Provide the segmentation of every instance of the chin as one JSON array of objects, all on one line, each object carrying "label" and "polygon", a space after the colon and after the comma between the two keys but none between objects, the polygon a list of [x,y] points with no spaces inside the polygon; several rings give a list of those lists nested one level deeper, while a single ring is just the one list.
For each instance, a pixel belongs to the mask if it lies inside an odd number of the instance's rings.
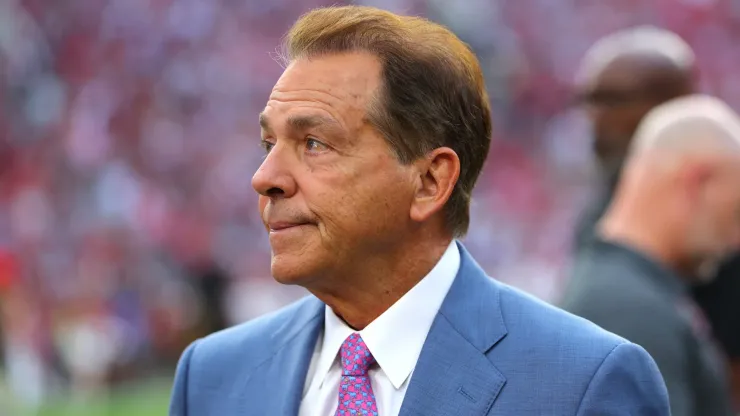
[{"label": "chin", "polygon": [[282,253],[280,254],[273,254],[271,264],[271,273],[273,277],[278,283],[286,285],[294,285],[305,286],[314,278],[320,274],[318,265],[311,261],[312,257],[305,253],[298,254],[288,253]]},{"label": "chin", "polygon": [[303,286],[306,281],[317,275],[322,258],[327,258],[326,253],[321,253],[320,242],[316,240],[315,234],[310,233],[313,229],[309,226],[303,226],[286,232],[274,233],[270,234],[270,244],[272,249],[271,262],[271,274],[276,281],[282,284]]},{"label": "chin", "polygon": [[697,268],[695,274],[697,280],[699,284],[705,284],[709,283],[713,281],[717,275],[719,268],[721,262],[715,258],[710,260],[706,260],[700,263]]},{"label": "chin", "polygon": [[599,157],[598,164],[599,169],[601,173],[606,179],[610,179],[619,173],[620,169],[622,165],[622,160],[618,158],[614,157],[607,157]]}]

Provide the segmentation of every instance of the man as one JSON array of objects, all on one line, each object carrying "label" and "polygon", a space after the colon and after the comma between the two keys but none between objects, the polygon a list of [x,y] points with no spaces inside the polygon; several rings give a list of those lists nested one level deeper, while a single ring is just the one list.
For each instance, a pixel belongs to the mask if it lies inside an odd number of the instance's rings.
[{"label": "man", "polygon": [[198,341],[186,350],[178,367],[171,406],[171,415],[415,415],[668,415],[666,390],[652,359],[639,347],[488,278],[457,239],[468,229],[470,196],[489,149],[491,128],[489,104],[479,63],[470,50],[448,30],[422,18],[400,16],[373,8],[349,6],[314,10],[301,18],[286,36],[287,68],[275,86],[260,119],[266,158],[252,179],[272,248],[272,274],[279,283],[305,286],[312,295],[278,312]]},{"label": "man", "polygon": [[603,214],[611,199],[625,155],[639,123],[651,109],[671,99],[694,93],[695,58],[692,50],[679,36],[671,32],[649,26],[642,26],[623,30],[601,39],[593,45],[585,55],[576,77],[577,98],[579,103],[585,106],[594,129],[594,153],[598,161],[603,183],[603,194],[585,214],[577,232],[576,245],[579,249],[593,237],[593,226]]},{"label": "man", "polygon": [[732,414],[720,356],[712,347],[707,329],[689,297],[687,287],[696,276],[712,276],[719,262],[731,251],[740,247],[740,120],[730,108],[716,98],[700,95],[690,95],[658,106],[645,117],[637,132],[613,201],[599,224],[597,239],[578,256],[571,281],[564,298],[564,308],[644,347],[657,362],[668,387],[672,414],[676,416],[700,415],[705,416]]},{"label": "man", "polygon": [[[599,40],[586,53],[576,77],[579,102],[585,106],[594,127],[594,153],[598,161],[602,178],[602,189],[594,204],[586,210],[576,231],[575,246],[577,251],[587,246],[594,238],[594,227],[611,201],[626,153],[638,125],[648,111],[671,99],[688,95],[696,91],[696,77],[695,56],[689,45],[675,33],[651,26],[637,26],[618,31]],[[740,295],[740,255],[720,268],[716,280],[699,284],[692,288],[695,300],[705,313],[715,335],[725,351],[736,363],[732,370],[738,406],[740,410],[740,311],[740,302],[735,301]]]}]

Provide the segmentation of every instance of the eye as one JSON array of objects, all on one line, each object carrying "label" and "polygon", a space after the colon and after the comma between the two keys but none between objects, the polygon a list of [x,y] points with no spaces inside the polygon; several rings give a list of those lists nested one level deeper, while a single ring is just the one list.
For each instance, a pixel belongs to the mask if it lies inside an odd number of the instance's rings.
[{"label": "eye", "polygon": [[314,153],[319,153],[325,151],[329,149],[329,147],[321,142],[314,138],[309,137],[306,141],[306,147],[307,151]]},{"label": "eye", "polygon": [[263,139],[260,143],[260,147],[264,149],[265,153],[269,153],[272,149],[274,147],[274,143],[272,143],[268,141]]}]

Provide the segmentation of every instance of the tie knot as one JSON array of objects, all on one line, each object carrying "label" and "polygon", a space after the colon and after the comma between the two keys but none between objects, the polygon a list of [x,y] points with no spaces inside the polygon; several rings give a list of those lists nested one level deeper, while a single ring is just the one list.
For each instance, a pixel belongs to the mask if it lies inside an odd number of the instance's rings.
[{"label": "tie knot", "polygon": [[341,363],[344,376],[367,376],[369,368],[375,361],[367,346],[358,333],[354,333],[347,338],[342,345],[340,351]]}]

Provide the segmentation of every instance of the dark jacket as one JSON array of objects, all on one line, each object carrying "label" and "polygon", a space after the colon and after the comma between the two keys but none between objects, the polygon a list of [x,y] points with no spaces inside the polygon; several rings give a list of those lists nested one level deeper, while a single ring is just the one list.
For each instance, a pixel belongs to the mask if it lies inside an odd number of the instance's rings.
[{"label": "dark jacket", "polygon": [[[713,330],[714,335],[728,355],[734,359],[740,359],[740,300],[740,253],[720,268],[717,279],[701,287],[691,288],[693,298],[705,313]],[[585,211],[580,220],[575,234],[574,247],[576,252],[588,246],[595,237],[595,228],[596,224],[606,211],[611,200],[619,178],[613,178],[603,192],[591,206]]]},{"label": "dark jacket", "polygon": [[714,346],[708,324],[702,320],[703,315],[691,299],[688,288],[683,285],[679,277],[657,263],[630,248],[592,238],[588,246],[579,251],[561,306],[566,310],[590,321],[645,348],[656,361],[668,388],[672,416],[732,416],[732,411],[723,358],[718,349]]}]

